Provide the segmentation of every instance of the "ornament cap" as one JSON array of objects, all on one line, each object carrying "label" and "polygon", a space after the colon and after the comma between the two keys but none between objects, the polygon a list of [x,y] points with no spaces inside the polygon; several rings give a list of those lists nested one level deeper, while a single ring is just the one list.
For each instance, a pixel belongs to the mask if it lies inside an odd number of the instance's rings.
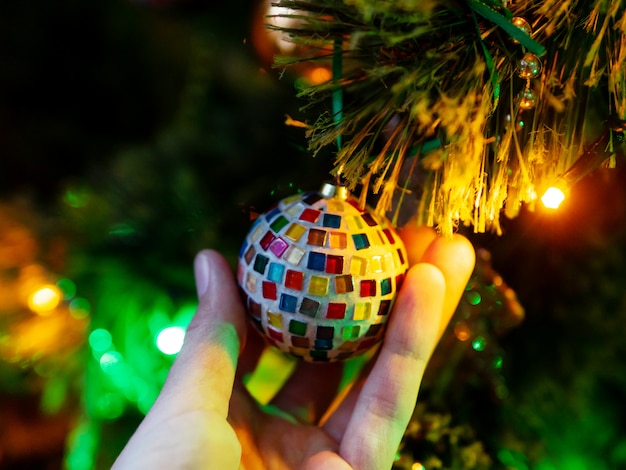
[{"label": "ornament cap", "polygon": [[329,182],[325,182],[322,186],[319,192],[324,197],[328,199],[332,198],[336,198],[341,200],[345,200],[349,198],[350,193],[347,187],[342,185],[334,184]]}]

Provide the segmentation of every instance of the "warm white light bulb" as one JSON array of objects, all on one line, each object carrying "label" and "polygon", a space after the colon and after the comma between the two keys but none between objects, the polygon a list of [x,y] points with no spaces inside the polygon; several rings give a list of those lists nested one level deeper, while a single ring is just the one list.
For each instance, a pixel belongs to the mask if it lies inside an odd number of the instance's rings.
[{"label": "warm white light bulb", "polygon": [[565,198],[564,192],[560,189],[556,187],[551,187],[546,190],[541,199],[545,207],[552,209],[557,209]]},{"label": "warm white light bulb", "polygon": [[178,326],[173,326],[161,330],[156,339],[156,345],[161,352],[167,355],[173,355],[178,353],[182,347],[185,335],[185,329]]}]

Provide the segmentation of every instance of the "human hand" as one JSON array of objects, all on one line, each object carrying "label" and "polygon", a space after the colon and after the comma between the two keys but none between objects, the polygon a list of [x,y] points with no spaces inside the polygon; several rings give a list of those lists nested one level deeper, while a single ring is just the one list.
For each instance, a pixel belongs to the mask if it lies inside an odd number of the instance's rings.
[{"label": "human hand", "polygon": [[263,346],[261,338],[254,331],[247,335],[248,324],[233,276],[226,261],[214,251],[204,250],[196,256],[195,271],[199,302],[198,310],[187,331],[185,341],[159,397],[115,463],[114,470],[168,468],[233,470],[282,469],[338,469],[378,470],[390,468],[416,402],[418,390],[428,361],[460,298],[474,266],[475,256],[471,244],[460,235],[448,240],[436,237],[431,229],[406,228],[401,231],[411,267],[399,294],[380,350],[339,403],[335,401],[344,363],[314,364],[301,362],[270,404],[290,415],[293,419],[265,411],[250,395],[243,384],[242,377],[255,368]]}]

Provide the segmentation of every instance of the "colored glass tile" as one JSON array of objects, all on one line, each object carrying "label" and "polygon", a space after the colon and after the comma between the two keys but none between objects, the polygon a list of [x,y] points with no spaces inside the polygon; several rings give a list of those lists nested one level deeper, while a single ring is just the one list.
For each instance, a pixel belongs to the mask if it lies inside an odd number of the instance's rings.
[{"label": "colored glass tile", "polygon": [[330,247],[334,249],[347,249],[347,240],[346,233],[342,232],[330,232]]},{"label": "colored glass tile", "polygon": [[302,336],[306,335],[307,325],[306,323],[296,320],[291,319],[289,325],[289,332],[293,334]]},{"label": "colored glass tile", "polygon": [[282,256],[289,247],[289,245],[286,241],[279,237],[274,240],[270,246],[270,251],[272,252],[279,258]]},{"label": "colored glass tile", "polygon": [[378,312],[379,317],[380,316],[384,316],[388,314],[390,310],[392,302],[391,300],[381,300]]},{"label": "colored glass tile", "polygon": [[277,298],[277,293],[276,284],[273,282],[267,281],[263,281],[262,286],[262,292],[263,298],[274,300],[278,299]]},{"label": "colored glass tile", "polygon": [[380,281],[381,296],[382,295],[386,295],[391,293],[392,291],[392,285],[391,278],[385,278]]},{"label": "colored glass tile", "polygon": [[393,234],[389,228],[385,228],[384,230],[383,228],[383,232],[387,238],[390,244],[394,244],[395,243],[395,239],[393,235]]},{"label": "colored glass tile", "polygon": [[383,260],[382,256],[378,255],[375,255],[370,258],[370,271],[374,273],[379,273],[384,272],[385,268],[383,264]]},{"label": "colored glass tile", "polygon": [[364,211],[359,202],[356,198],[349,198],[347,201],[350,205],[360,212],[360,213]]},{"label": "colored glass tile", "polygon": [[380,337],[372,337],[361,341],[358,346],[356,350],[362,351],[367,350],[371,348],[377,343],[380,341]]},{"label": "colored glass tile", "polygon": [[370,247],[370,244],[366,233],[359,233],[357,234],[352,234],[352,236],[355,246],[356,250],[359,250],[364,249]]},{"label": "colored glass tile", "polygon": [[285,280],[285,287],[296,290],[302,290],[303,284],[303,273],[298,271],[287,270]]},{"label": "colored glass tile", "polygon": [[[300,193],[296,193],[289,196],[282,200],[282,203],[285,204],[289,204],[295,201],[299,201],[301,199],[301,195]],[[290,186],[292,185],[290,182]]]},{"label": "colored glass tile", "polygon": [[307,208],[302,212],[302,213],[299,218],[301,220],[313,223],[315,223],[319,217],[321,211],[313,209]]},{"label": "colored glass tile", "polygon": [[368,297],[375,296],[376,294],[376,281],[374,280],[369,279],[365,280],[361,280],[360,287],[360,296],[363,297]]},{"label": "colored glass tile", "polygon": [[267,332],[270,338],[280,343],[284,342],[282,332],[276,330],[272,328],[267,328]]},{"label": "colored glass tile", "polygon": [[362,214],[361,215],[362,218],[368,226],[373,227],[379,224],[378,223],[373,217],[371,213],[366,212]]},{"label": "colored glass tile", "polygon": [[386,267],[386,270],[391,271],[393,270],[394,266],[393,254],[390,252],[388,252],[384,254],[383,262],[385,267]]},{"label": "colored glass tile", "polygon": [[356,320],[364,320],[369,318],[371,314],[371,305],[368,301],[363,303],[359,303],[355,304],[353,319]]},{"label": "colored glass tile", "polygon": [[327,231],[318,229],[312,228],[309,230],[307,243],[310,245],[323,247],[325,245],[327,236]]},{"label": "colored glass tile", "polygon": [[246,238],[244,240],[241,246],[240,247],[238,255],[241,258],[249,247],[250,246]]},{"label": "colored glass tile", "polygon": [[246,282],[245,280],[246,290],[250,293],[254,293],[256,292],[257,282],[257,276],[250,272],[246,274]]},{"label": "colored glass tile", "polygon": [[334,214],[325,213],[323,216],[322,224],[324,227],[335,228],[340,228],[341,224],[341,216]]},{"label": "colored glass tile", "polygon": [[260,303],[256,302],[252,299],[248,297],[247,307],[247,311],[254,317],[260,318],[262,313],[262,307]]},{"label": "colored glass tile", "polygon": [[282,329],[282,324],[283,316],[280,314],[276,314],[271,312],[267,312],[267,314],[268,324],[278,329]]},{"label": "colored glass tile", "polygon": [[283,259],[296,267],[304,257],[305,251],[300,248],[296,246],[292,246],[284,253]]},{"label": "colored glass tile", "polygon": [[365,336],[369,337],[376,336],[381,332],[383,328],[383,324],[373,324],[375,325],[370,325],[370,326],[365,334]]},{"label": "colored glass tile", "polygon": [[284,235],[291,240],[295,242],[298,242],[302,236],[306,231],[306,227],[296,223],[292,223],[286,231]]},{"label": "colored glass tile", "polygon": [[261,254],[257,254],[254,262],[254,266],[253,269],[261,274],[264,274],[265,272],[266,267],[269,261],[269,258]]},{"label": "colored glass tile", "polygon": [[336,276],[334,281],[335,283],[335,291],[337,294],[341,294],[353,291],[353,282],[352,275],[343,275],[339,276]]},{"label": "colored glass tile", "polygon": [[329,302],[327,310],[326,318],[333,319],[342,319],[345,317],[346,309],[347,307],[345,303],[341,303]]},{"label": "colored glass tile", "polygon": [[382,231],[378,230],[375,232],[376,236],[375,238],[377,243],[376,244],[380,246],[384,246],[388,244],[388,243]]},{"label": "colored glass tile", "polygon": [[281,230],[287,225],[289,224],[289,220],[287,219],[282,215],[280,215],[270,225],[270,227],[273,231],[277,233]]},{"label": "colored glass tile", "polygon": [[367,260],[364,258],[353,256],[350,262],[350,273],[354,275],[365,275],[367,271]]},{"label": "colored glass tile", "polygon": [[332,212],[336,212],[343,213],[344,211],[344,204],[342,201],[334,199],[330,199],[332,200],[329,200],[327,205],[328,211]]},{"label": "colored glass tile", "polygon": [[401,266],[402,265],[405,263],[405,259],[401,249],[398,248],[397,251]]},{"label": "colored glass tile", "polygon": [[363,224],[360,216],[347,216],[345,218],[347,225],[349,231],[353,231],[362,230],[364,226]]},{"label": "colored glass tile", "polygon": [[326,263],[326,267],[325,272],[332,274],[341,274],[343,271],[343,256],[327,255]]},{"label": "colored glass tile", "polygon": [[285,267],[281,264],[272,262],[269,266],[268,275],[268,279],[276,283],[282,283],[284,271]]},{"label": "colored glass tile", "polygon": [[357,342],[346,340],[344,343],[339,346],[338,350],[341,351],[345,351],[349,353],[356,350],[359,343]]},{"label": "colored glass tile", "polygon": [[297,302],[297,297],[287,294],[281,294],[279,305],[279,309],[285,312],[294,313],[296,312]]},{"label": "colored glass tile", "polygon": [[299,214],[301,213],[304,208],[303,204],[299,202],[296,202],[285,209],[284,212],[292,217],[294,217]]},{"label": "colored glass tile", "polygon": [[329,277],[318,276],[312,275],[309,281],[308,292],[309,294],[319,296],[326,296],[328,293],[329,281]]},{"label": "colored glass tile", "polygon": [[293,355],[300,357],[307,357],[309,356],[309,352],[308,348],[296,347],[293,346],[289,347],[289,352]]},{"label": "colored glass tile", "polygon": [[265,217],[268,222],[269,222],[281,212],[279,208],[278,207],[274,207],[265,214]]},{"label": "colored glass tile", "polygon": [[302,199],[303,202],[309,205],[312,205],[319,201],[324,197],[320,195],[320,194],[316,192],[312,192],[304,196]]},{"label": "colored glass tile", "polygon": [[396,276],[396,292],[399,291],[403,283],[405,278],[405,274],[403,273],[402,273]]},{"label": "colored glass tile", "polygon": [[303,348],[307,348],[307,350],[310,346],[310,343],[308,338],[299,336],[292,336],[291,339],[292,344],[294,347]]},{"label": "colored glass tile", "polygon": [[256,250],[255,250],[254,246],[251,245],[246,252],[244,256],[244,258],[247,264],[251,264],[250,263],[256,254]]},{"label": "colored glass tile", "polygon": [[302,303],[300,307],[299,312],[304,314],[310,317],[315,317],[320,307],[320,303],[311,299],[304,297]]},{"label": "colored glass tile", "polygon": [[358,338],[360,331],[360,325],[347,325],[342,328],[342,332],[341,336],[343,340],[352,340]]},{"label": "colored glass tile", "polygon": [[326,255],[320,252],[311,251],[308,257],[307,268],[312,270],[321,271],[325,270],[326,259]]},{"label": "colored glass tile", "polygon": [[257,225],[255,229],[251,232],[250,238],[252,242],[252,243],[256,243],[261,237],[264,233],[265,229],[263,225]]},{"label": "colored glass tile", "polygon": [[257,330],[263,334],[264,334],[264,331],[261,320],[260,318],[252,317],[251,319],[253,324]]},{"label": "colored glass tile", "polygon": [[334,336],[334,327],[330,326],[317,326],[316,333],[316,338],[319,339],[332,339]]},{"label": "colored glass tile", "polygon": [[324,361],[328,361],[328,352],[325,350],[311,350],[309,353],[310,357],[315,361],[323,362]]},{"label": "colored glass tile", "polygon": [[315,339],[314,342],[314,349],[320,351],[327,351],[332,349],[333,347],[333,343],[332,339]]},{"label": "colored glass tile", "polygon": [[267,250],[272,242],[276,237],[269,230],[263,237],[260,242],[261,247],[265,250]]}]

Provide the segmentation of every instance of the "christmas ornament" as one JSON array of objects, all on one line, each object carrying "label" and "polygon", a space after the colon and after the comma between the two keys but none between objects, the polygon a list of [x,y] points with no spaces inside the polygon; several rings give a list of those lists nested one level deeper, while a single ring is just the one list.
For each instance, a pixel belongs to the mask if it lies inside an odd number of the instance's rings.
[{"label": "christmas ornament", "polygon": [[345,187],[326,183],[320,191],[294,195],[280,201],[277,206],[256,220],[241,248],[237,276],[251,320],[268,342],[283,351],[310,361],[333,361],[345,359],[365,352],[381,340],[396,296],[408,268],[406,252],[402,242],[389,221],[373,212],[361,209],[358,202]]}]

